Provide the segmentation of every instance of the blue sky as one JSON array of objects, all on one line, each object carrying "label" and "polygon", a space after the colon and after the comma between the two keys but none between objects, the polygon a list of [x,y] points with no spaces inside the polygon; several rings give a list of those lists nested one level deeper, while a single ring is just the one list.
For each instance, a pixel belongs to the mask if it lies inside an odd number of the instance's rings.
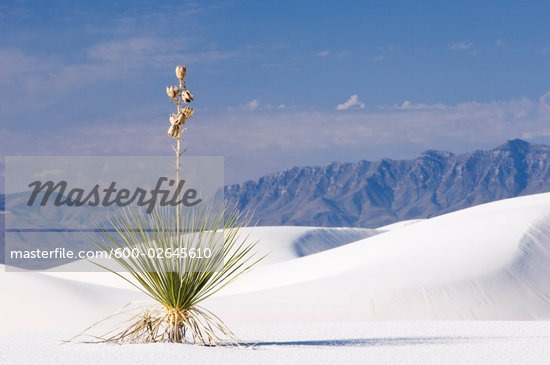
[{"label": "blue sky", "polygon": [[64,1],[4,1],[0,6],[0,155],[170,155],[170,140],[166,135],[169,114],[173,111],[164,92],[165,86],[175,83],[174,68],[178,63],[188,65],[188,87],[196,94],[195,115],[190,121],[186,144],[190,155],[223,155],[226,159],[226,182],[234,183],[294,166],[383,158],[410,158],[427,149],[441,149],[459,152],[480,148],[491,148],[513,137],[550,144],[550,5],[543,2],[343,1],[291,1],[158,2]]}]

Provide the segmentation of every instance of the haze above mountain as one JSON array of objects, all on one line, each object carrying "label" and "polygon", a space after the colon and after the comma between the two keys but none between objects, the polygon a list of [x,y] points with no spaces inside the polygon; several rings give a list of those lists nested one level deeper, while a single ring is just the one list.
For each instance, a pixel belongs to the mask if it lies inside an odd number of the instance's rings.
[{"label": "haze above mountain", "polygon": [[550,191],[550,147],[515,139],[490,150],[456,154],[441,151],[429,150],[411,160],[399,160],[383,159],[375,162],[365,161],[354,163],[334,163],[321,167],[297,167],[263,177],[258,180],[227,186],[225,190],[226,199],[235,203],[240,210],[253,211],[259,225],[286,225],[376,227],[403,220],[431,217],[491,201]]}]

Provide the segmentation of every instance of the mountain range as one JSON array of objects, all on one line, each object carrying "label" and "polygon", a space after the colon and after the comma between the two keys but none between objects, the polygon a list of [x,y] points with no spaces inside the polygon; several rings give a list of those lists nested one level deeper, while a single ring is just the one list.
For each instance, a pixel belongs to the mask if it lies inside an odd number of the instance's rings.
[{"label": "mountain range", "polygon": [[224,196],[240,210],[253,212],[258,225],[276,225],[376,227],[408,219],[427,218],[492,201],[519,196],[550,191],[550,146],[534,144],[516,138],[491,150],[481,150],[461,154],[432,150],[428,150],[412,160],[400,160],[384,159],[377,161],[362,161],[355,163],[334,163],[319,167],[296,167],[280,172],[265,176],[257,180],[226,186]]},{"label": "mountain range", "polygon": [[[257,180],[225,186],[225,198],[240,210],[254,213],[254,218],[258,225],[284,225],[373,228],[403,220],[432,217],[453,211],[496,200],[550,191],[550,146],[534,144],[515,138],[491,150],[481,150],[460,154],[442,151],[429,150],[410,160],[400,160],[384,159],[376,161],[360,161],[356,163],[334,163],[318,167],[296,167],[262,177]],[[4,211],[5,197],[0,194],[0,212]]]}]

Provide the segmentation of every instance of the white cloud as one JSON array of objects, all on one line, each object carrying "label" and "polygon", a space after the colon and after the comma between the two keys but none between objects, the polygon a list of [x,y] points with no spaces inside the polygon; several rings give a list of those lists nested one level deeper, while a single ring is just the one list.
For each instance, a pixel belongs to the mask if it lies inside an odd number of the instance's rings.
[{"label": "white cloud", "polygon": [[286,105],[285,104],[281,104],[277,106],[277,109],[281,110],[279,109],[285,109],[286,107]]},{"label": "white cloud", "polygon": [[[253,99],[237,106],[231,106],[227,107],[228,112],[229,111],[244,111],[246,112],[263,110],[264,111],[272,110],[275,108],[270,104],[261,104],[257,98]],[[280,106],[276,109],[281,109]]]},{"label": "white cloud", "polygon": [[145,71],[159,70],[173,67],[174,59],[186,60],[186,62],[209,62],[227,58],[236,54],[231,52],[205,51],[187,51],[184,46],[175,47],[165,40],[154,38],[125,38],[98,43],[82,50],[85,57],[77,62],[67,60],[56,54],[24,51],[11,48],[0,48],[0,83],[9,86],[16,85],[20,93],[17,98],[21,98],[21,92],[36,100],[35,95],[39,94],[41,103],[61,98],[67,93],[100,82],[107,82],[135,76]]},{"label": "white cloud", "polygon": [[149,37],[145,37],[139,38],[134,38],[115,39],[96,44],[86,49],[86,54],[90,60],[110,62],[115,65],[132,65],[149,67],[154,66],[158,67],[164,64],[173,63],[173,59],[185,59],[187,63],[196,62],[213,61],[227,58],[235,54],[231,52],[205,51],[190,51],[189,43],[185,39],[176,45],[171,42],[164,39]]},{"label": "white cloud", "polygon": [[317,56],[322,57],[326,57],[330,54],[330,50],[326,49],[328,50],[324,50],[317,53]]},{"label": "white cloud", "polygon": [[242,110],[253,111],[258,109],[260,104],[257,99],[253,99],[245,104],[242,108]]},{"label": "white cloud", "polygon": [[347,50],[342,50],[337,53],[336,56],[337,57],[341,59],[343,59],[351,57],[352,55],[351,51]]},{"label": "white cloud", "polygon": [[342,104],[338,104],[336,107],[337,110],[347,110],[357,105],[360,109],[364,109],[365,105],[364,103],[358,100],[358,95],[354,93],[347,101]]},{"label": "white cloud", "polygon": [[441,109],[445,108],[445,105],[441,104],[442,103],[434,104],[416,103],[412,103],[409,101],[405,101],[400,105],[395,105],[391,108],[397,110],[409,110],[430,109]]},{"label": "white cloud", "polygon": [[380,53],[380,54],[372,58],[372,62],[377,62],[381,61],[386,58],[386,56],[395,50],[395,48],[392,44],[392,46],[381,48]]},{"label": "white cloud", "polygon": [[168,41],[151,38],[133,38],[127,39],[113,40],[93,45],[86,50],[87,56],[92,59],[115,62],[125,62],[132,59],[151,56],[162,52],[162,50],[168,48],[170,45]]},{"label": "white cloud", "polygon": [[473,43],[464,41],[460,41],[462,42],[455,43],[450,46],[449,45],[449,49],[457,51],[464,51],[470,49],[473,45]]},{"label": "white cloud", "polygon": [[505,42],[501,39],[497,39],[495,43],[497,45],[495,46],[501,47],[505,45]]},{"label": "white cloud", "polygon": [[[236,108],[234,113],[209,113],[199,110],[189,123],[184,145],[192,155],[225,155],[227,180],[233,182],[298,165],[317,165],[336,160],[342,161],[371,160],[383,157],[398,158],[411,158],[426,149],[441,149],[457,153],[480,148],[491,148],[512,138],[532,138],[541,143],[550,143],[550,91],[536,100],[523,98],[499,102],[466,102],[455,104],[432,104],[405,102],[397,106],[370,108],[350,113],[288,109],[275,112],[259,108],[257,112],[249,113]],[[130,110],[106,119],[86,119],[69,128],[31,131],[11,131],[0,127],[0,151],[12,155],[81,155],[91,154],[134,155],[171,153],[170,139],[166,134],[169,123],[159,111]]]},{"label": "white cloud", "polygon": [[550,91],[548,91],[548,92],[541,96],[539,100],[539,102],[542,106],[546,108],[550,108]]}]

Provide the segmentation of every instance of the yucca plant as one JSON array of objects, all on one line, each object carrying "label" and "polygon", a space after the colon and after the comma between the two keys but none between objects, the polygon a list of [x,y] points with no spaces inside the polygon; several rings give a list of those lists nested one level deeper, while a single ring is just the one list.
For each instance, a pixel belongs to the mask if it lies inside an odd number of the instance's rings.
[{"label": "yucca plant", "polygon": [[[148,214],[136,208],[128,208],[117,211],[106,226],[100,228],[102,240],[92,239],[93,243],[112,257],[129,275],[124,275],[111,268],[99,265],[126,280],[154,300],[144,305],[122,325],[100,336],[100,341],[124,343],[174,342],[178,343],[189,342],[205,345],[219,345],[224,337],[235,342],[235,336],[220,319],[199,304],[245,273],[261,259],[256,259],[253,251],[257,242],[250,242],[249,237],[242,234],[241,228],[250,222],[249,217],[240,215],[223,204],[205,203],[196,208],[189,208],[183,215],[179,205],[172,207],[158,207]],[[170,116],[171,126],[167,134],[177,140],[176,153],[176,179],[180,181],[180,159],[185,120],[193,116],[193,110],[186,105],[194,98],[185,85],[186,67],[178,66],[175,71],[179,81],[179,87],[172,86],[166,90],[171,100],[177,107],[177,113]],[[115,315],[128,313],[128,306]],[[96,324],[77,336],[87,333]]]},{"label": "yucca plant", "polygon": [[181,233],[175,230],[175,215],[171,209],[156,209],[150,215],[136,209],[125,209],[114,215],[110,222],[115,231],[104,227],[99,230],[105,239],[101,241],[92,241],[101,249],[112,254],[112,258],[128,273],[130,277],[98,264],[129,282],[155,301],[130,318],[128,325],[100,336],[101,341],[120,343],[189,342],[205,345],[219,345],[224,337],[235,342],[237,338],[218,317],[198,305],[243,274],[261,259],[255,259],[253,250],[257,242],[242,234],[241,227],[250,221],[246,218],[211,205],[206,208],[189,210],[186,215],[180,215]]}]

